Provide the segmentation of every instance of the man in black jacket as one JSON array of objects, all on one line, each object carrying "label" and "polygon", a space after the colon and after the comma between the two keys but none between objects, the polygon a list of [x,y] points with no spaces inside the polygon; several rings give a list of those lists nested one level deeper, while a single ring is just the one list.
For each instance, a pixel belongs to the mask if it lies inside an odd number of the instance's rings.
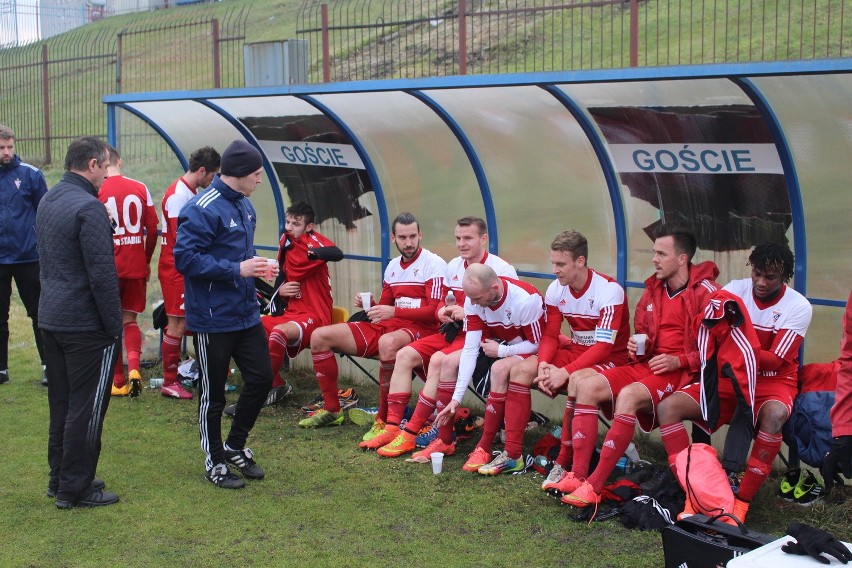
[{"label": "man in black jacket", "polygon": [[56,496],[56,506],[61,509],[109,505],[118,502],[118,495],[104,491],[104,483],[95,477],[101,445],[102,426],[110,396],[113,369],[119,352],[122,323],[117,273],[114,262],[111,224],[105,208],[97,197],[98,189],[104,180],[109,160],[107,145],[94,137],[85,137],[73,141],[69,146],[65,161],[65,174],[40,202],[36,218],[36,225],[42,293],[39,304],[39,326],[43,336],[47,367],[50,414],[48,457],[50,472],[48,496]]}]

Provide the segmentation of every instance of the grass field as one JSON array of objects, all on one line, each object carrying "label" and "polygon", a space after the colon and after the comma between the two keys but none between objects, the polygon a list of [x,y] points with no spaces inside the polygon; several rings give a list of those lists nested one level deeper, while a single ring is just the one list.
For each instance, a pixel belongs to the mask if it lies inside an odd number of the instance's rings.
[{"label": "grass field", "polygon": [[[11,381],[0,387],[0,434],[6,442],[6,480],[0,487],[0,531],[4,536],[0,566],[63,567],[90,566],[194,566],[231,565],[266,566],[496,566],[661,567],[664,561],[659,533],[628,531],[615,520],[588,525],[569,520],[569,511],[539,490],[541,476],[534,474],[488,478],[460,471],[464,456],[473,449],[475,439],[462,443],[457,455],[446,460],[444,474],[435,477],[428,466],[384,459],[356,448],[363,430],[351,424],[332,429],[306,430],[297,428],[298,407],[317,394],[313,377],[304,371],[291,374],[295,394],[285,404],[263,410],[249,442],[268,477],[239,491],[220,490],[205,481],[196,421],[196,403],[162,399],[157,391],[146,389],[138,399],[113,399],[108,410],[98,475],[122,498],[119,504],[101,509],[58,511],[44,493],[47,481],[46,449],[48,414],[45,389],[38,384],[40,372],[28,321],[17,298],[13,300],[10,358]],[[766,483],[750,513],[749,527],[780,536],[789,522],[798,521],[824,527],[844,540],[851,540],[852,505],[815,505],[805,508],[775,500],[778,478]],[[637,440],[642,457],[661,460],[661,446]],[[354,385],[364,404],[375,404],[376,388],[359,383]],[[146,378],[160,373],[157,367],[146,370]],[[527,439],[529,449],[541,430]]]}]

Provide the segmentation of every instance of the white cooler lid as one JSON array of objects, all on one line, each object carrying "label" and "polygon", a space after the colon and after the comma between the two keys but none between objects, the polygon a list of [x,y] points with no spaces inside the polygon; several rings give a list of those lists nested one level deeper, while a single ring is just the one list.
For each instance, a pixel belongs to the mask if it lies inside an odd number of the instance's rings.
[{"label": "white cooler lid", "polygon": [[[842,566],[844,565],[832,556],[826,554],[822,555],[830,561],[830,565],[824,565],[808,555],[803,556],[784,553],[780,548],[788,542],[796,539],[786,534],[781,538],[733,559],[727,563],[726,567],[733,568],[814,568],[824,566]],[[847,547],[852,551],[852,543],[844,542]]]}]

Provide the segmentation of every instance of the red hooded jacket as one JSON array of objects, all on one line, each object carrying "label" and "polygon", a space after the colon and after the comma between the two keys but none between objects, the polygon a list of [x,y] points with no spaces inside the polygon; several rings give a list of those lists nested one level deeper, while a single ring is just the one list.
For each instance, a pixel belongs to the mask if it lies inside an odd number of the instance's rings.
[{"label": "red hooded jacket", "polygon": [[[680,386],[688,384],[700,369],[696,330],[694,323],[695,317],[703,313],[703,309],[712,294],[721,288],[715,281],[720,271],[714,262],[706,261],[695,265],[690,263],[687,287],[682,293],[685,306],[684,314],[686,319],[683,323],[684,334],[683,341],[683,350],[678,355],[683,373]],[[666,292],[664,282],[653,275],[645,280],[646,289],[637,305],[634,316],[634,326],[636,333],[647,333],[646,354],[641,360],[648,360],[654,354],[658,330],[660,326],[661,311],[659,307]]]}]

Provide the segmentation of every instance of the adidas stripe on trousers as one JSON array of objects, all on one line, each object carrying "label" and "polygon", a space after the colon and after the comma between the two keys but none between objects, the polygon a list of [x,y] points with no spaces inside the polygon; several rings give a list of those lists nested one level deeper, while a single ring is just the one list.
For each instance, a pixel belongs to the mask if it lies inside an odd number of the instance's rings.
[{"label": "adidas stripe on trousers", "polygon": [[199,405],[199,426],[202,449],[206,456],[205,466],[207,470],[225,461],[224,449],[221,431],[222,414],[226,404],[225,388],[232,357],[240,371],[244,385],[236,406],[236,411],[226,443],[233,450],[243,449],[272,384],[272,371],[266,336],[261,323],[249,329],[231,332],[213,333],[195,333],[194,343],[199,365],[200,388]]},{"label": "adidas stripe on trousers", "polygon": [[87,497],[91,492],[91,484],[95,476],[101,449],[102,428],[111,393],[112,377],[121,344],[121,337],[113,338],[103,332],[53,332],[41,329],[47,369],[50,416],[48,451],[50,471],[49,487],[56,491],[57,499],[73,501]]}]

